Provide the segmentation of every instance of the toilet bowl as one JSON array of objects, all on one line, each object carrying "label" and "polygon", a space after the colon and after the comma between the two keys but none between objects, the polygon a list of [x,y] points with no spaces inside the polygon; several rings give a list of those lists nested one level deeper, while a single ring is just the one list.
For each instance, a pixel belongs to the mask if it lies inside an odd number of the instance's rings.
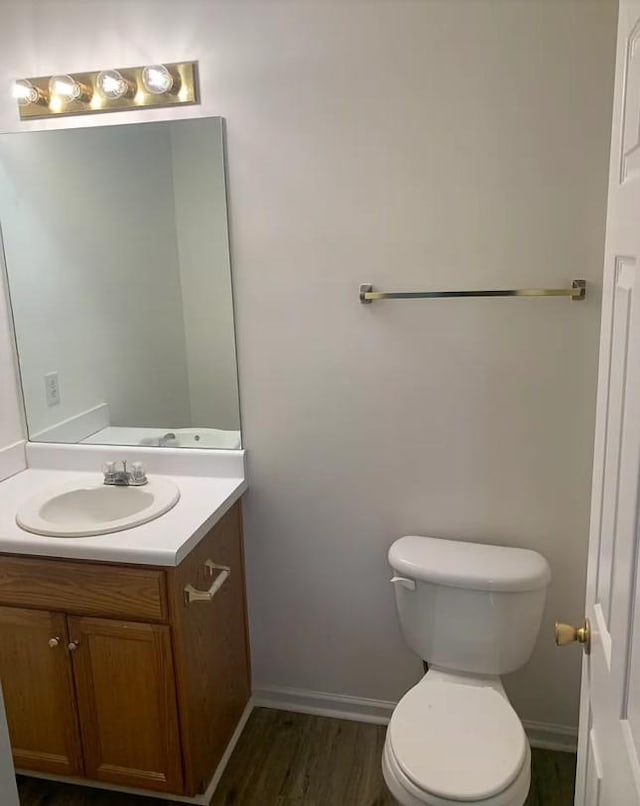
[{"label": "toilet bowl", "polygon": [[404,696],[394,711],[387,733],[383,758],[383,771],[387,786],[402,806],[418,806],[425,803],[434,806],[469,803],[485,806],[522,806],[527,797],[530,781],[530,749],[521,723],[506,696],[499,679],[466,678],[432,670]]},{"label": "toilet bowl", "polygon": [[398,703],[389,722],[382,761],[383,774],[388,788],[401,806],[452,806],[457,803],[472,806],[524,806],[530,785],[531,753],[524,729],[504,690],[500,675],[518,668],[529,658],[537,636],[550,576],[547,560],[532,551],[412,536],[395,541],[389,552],[401,628],[412,649],[429,663],[429,671]]}]

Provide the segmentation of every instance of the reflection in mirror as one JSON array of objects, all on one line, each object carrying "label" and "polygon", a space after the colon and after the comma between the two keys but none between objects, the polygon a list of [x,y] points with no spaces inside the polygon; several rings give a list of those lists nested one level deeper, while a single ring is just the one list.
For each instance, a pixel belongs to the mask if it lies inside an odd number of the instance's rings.
[{"label": "reflection in mirror", "polygon": [[213,448],[240,448],[240,425],[227,221],[222,120],[216,117],[153,123],[5,134],[0,136],[0,218],[29,434],[33,441]]}]

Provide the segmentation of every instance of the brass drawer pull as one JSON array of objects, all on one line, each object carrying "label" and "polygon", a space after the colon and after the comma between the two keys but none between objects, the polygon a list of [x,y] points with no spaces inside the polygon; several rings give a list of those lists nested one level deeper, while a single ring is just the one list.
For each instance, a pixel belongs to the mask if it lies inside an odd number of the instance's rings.
[{"label": "brass drawer pull", "polygon": [[216,564],[209,560],[204,563],[208,574],[212,576],[216,570],[220,571],[209,589],[204,591],[200,590],[189,584],[184,588],[185,604],[189,604],[198,601],[211,601],[230,576],[231,571],[230,567]]}]

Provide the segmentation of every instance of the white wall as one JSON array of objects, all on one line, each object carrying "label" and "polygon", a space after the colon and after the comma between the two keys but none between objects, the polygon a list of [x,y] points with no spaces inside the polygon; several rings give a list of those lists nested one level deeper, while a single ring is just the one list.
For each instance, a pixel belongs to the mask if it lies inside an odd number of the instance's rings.
[{"label": "white wall", "polygon": [[[108,403],[112,425],[191,425],[173,197],[169,128],[155,126],[93,129],[90,136],[80,131],[5,135],[0,143],[0,211],[30,432],[35,434],[101,403]],[[46,404],[44,375],[55,370],[59,373],[61,403],[50,407]]]},{"label": "white wall", "polygon": [[184,320],[191,421],[194,426],[205,425],[232,430],[239,430],[238,384],[235,346],[224,167],[222,119],[191,121],[170,127],[175,218]]},{"label": "white wall", "polygon": [[[430,2],[181,2],[180,13],[159,13],[157,2],[85,2],[1,2],[1,6],[0,86],[13,77],[196,57],[200,62],[203,104],[171,115],[221,114],[227,118],[232,235],[244,433],[250,453],[250,491],[245,509],[255,683],[394,699],[417,678],[420,668],[398,634],[385,554],[394,537],[410,532],[537,547],[549,557],[554,575],[542,634],[532,662],[508,682],[515,705],[525,718],[567,725],[576,724],[579,653],[552,648],[553,619],[582,619],[601,273],[616,11],[613,2],[583,0],[434,0]],[[576,275],[591,283],[588,300],[501,300],[399,303],[360,307],[357,284],[368,280],[383,288],[562,285]],[[0,129],[25,130],[9,102],[1,102]],[[95,23],[83,27],[88,5],[96,6]],[[139,118],[166,117],[163,109]]]}]

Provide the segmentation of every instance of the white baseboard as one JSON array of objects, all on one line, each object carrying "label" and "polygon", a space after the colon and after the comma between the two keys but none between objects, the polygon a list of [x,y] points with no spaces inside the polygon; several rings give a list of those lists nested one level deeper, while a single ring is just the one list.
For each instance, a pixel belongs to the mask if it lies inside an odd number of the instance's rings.
[{"label": "white baseboard", "polygon": [[[254,690],[254,706],[265,707],[308,714],[379,724],[387,724],[396,705],[396,702],[353,697],[285,687],[267,687]],[[577,731],[573,727],[529,721],[524,721],[524,727],[532,747],[572,752],[576,752],[577,742]]]},{"label": "white baseboard", "polygon": [[0,482],[26,469],[27,466],[25,449],[26,443],[23,439],[19,441],[0,449]]},{"label": "white baseboard", "polygon": [[577,749],[578,733],[576,728],[569,726],[524,720],[523,724],[531,745],[536,748],[575,753]]},{"label": "white baseboard", "polygon": [[261,689],[254,689],[254,706],[295,712],[377,724],[387,724],[395,707],[394,702],[347,696],[299,689],[280,687],[270,687]]},{"label": "white baseboard", "polygon": [[70,417],[31,435],[31,440],[38,442],[65,443],[75,443],[80,442],[100,430],[107,427],[110,423],[109,407],[107,403],[101,403],[93,407]]},{"label": "white baseboard", "polygon": [[180,803],[193,804],[197,806],[209,806],[221,778],[254,706],[253,700],[250,699],[241,717],[221,759],[206,790],[203,794],[192,797],[187,797],[171,794],[107,784],[82,778],[76,778],[19,769],[15,773],[24,776],[67,783],[96,789],[112,791],[133,795],[150,797],[161,800],[166,800],[172,803]]}]

